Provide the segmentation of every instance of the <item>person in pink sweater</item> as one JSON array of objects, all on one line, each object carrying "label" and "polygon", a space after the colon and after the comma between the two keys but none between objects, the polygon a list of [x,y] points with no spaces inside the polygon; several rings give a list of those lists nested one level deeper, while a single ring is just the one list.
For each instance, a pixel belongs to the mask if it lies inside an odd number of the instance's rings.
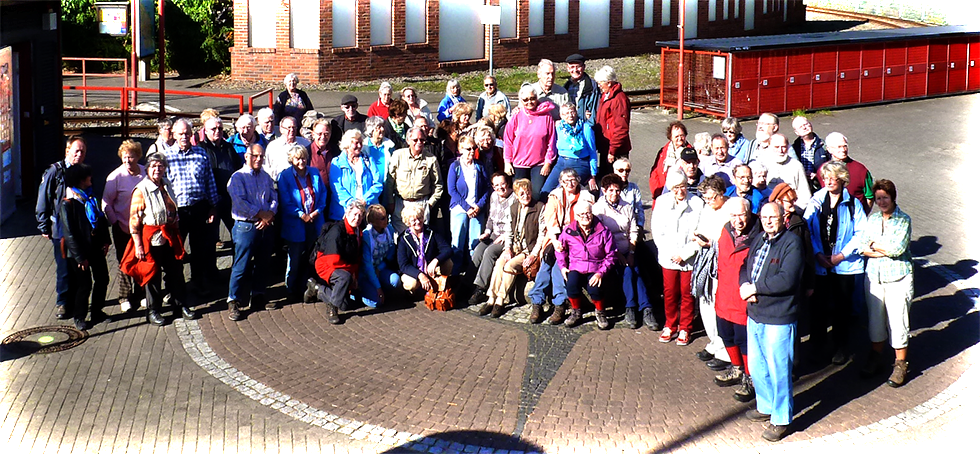
[{"label": "person in pink sweater", "polygon": [[506,173],[513,176],[515,180],[525,178],[530,179],[532,184],[532,194],[539,194],[557,156],[554,140],[555,130],[555,123],[550,111],[555,107],[550,101],[544,100],[539,102],[531,85],[523,85],[519,92],[520,106],[507,124],[504,135],[504,168]]}]

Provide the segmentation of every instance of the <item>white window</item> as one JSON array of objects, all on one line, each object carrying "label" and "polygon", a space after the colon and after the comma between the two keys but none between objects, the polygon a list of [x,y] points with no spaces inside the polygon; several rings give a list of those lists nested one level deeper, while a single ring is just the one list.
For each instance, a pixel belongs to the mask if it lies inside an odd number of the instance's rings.
[{"label": "white window", "polygon": [[276,3],[263,0],[248,0],[248,9],[249,47],[262,48],[276,48]]},{"label": "white window", "polygon": [[662,0],[662,6],[661,10],[662,20],[661,25],[665,27],[671,25],[671,11],[672,13],[671,4],[671,0]]},{"label": "white window", "polygon": [[568,34],[569,14],[569,0],[556,0],[555,5],[555,35]]},{"label": "white window", "polygon": [[334,48],[353,47],[357,46],[356,25],[356,0],[334,0],[332,10],[333,24],[332,35]]},{"label": "white window", "polygon": [[426,0],[406,0],[406,13],[405,17],[406,43],[411,44],[427,42],[426,29],[427,18],[426,9]]},{"label": "white window", "polygon": [[500,0],[499,4],[501,8],[501,19],[499,27],[499,38],[517,38],[517,0]]},{"label": "white window", "polygon": [[439,4],[439,61],[455,61],[480,59],[484,58],[485,48],[485,28],[481,23],[479,12],[484,0],[441,0]]},{"label": "white window", "polygon": [[[542,36],[544,33],[544,0],[530,0],[529,5],[529,36]],[[556,17],[558,9],[556,4]]]},{"label": "white window", "polygon": [[652,28],[654,23],[654,0],[644,0],[644,28]]},{"label": "white window", "polygon": [[579,5],[579,49],[587,49],[604,48],[609,46],[610,2],[602,0],[580,0]]},{"label": "white window", "polygon": [[[301,49],[318,49],[320,46],[320,2],[317,0],[290,0],[290,47]],[[275,1],[269,4],[276,5]]]},{"label": "white window", "polygon": [[623,0],[622,29],[634,29],[635,13],[635,0]]},{"label": "white window", "polygon": [[715,21],[717,18],[716,9],[717,11],[717,0],[708,0],[708,21]]},{"label": "white window", "polygon": [[373,46],[392,45],[392,0],[370,0],[370,44]]}]

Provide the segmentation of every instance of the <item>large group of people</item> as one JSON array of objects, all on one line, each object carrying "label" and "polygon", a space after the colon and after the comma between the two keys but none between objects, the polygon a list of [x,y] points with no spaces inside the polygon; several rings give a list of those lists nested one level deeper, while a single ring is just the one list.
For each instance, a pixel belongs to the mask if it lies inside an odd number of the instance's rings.
[{"label": "large group of people", "polygon": [[[795,142],[780,133],[777,115],[762,114],[753,140],[743,136],[740,120],[726,118],[718,134],[701,134],[692,147],[683,121],[667,125],[667,143],[655,153],[649,179],[651,215],[647,218],[639,186],[631,180],[630,104],[611,66],[601,67],[592,78],[585,71],[585,58],[575,53],[566,59],[569,81],[555,84],[555,62],[541,60],[536,80],[520,87],[515,108],[489,75],[475,104],[464,98],[459,81],[450,80],[435,112],[411,86],[396,92],[389,82],[382,84],[366,115],[359,113],[357,97],[344,95],[338,117],[323,119],[291,73],[273,108],[239,116],[229,137],[219,116],[209,114],[198,134],[187,119],[159,121],[159,136],[144,159],[141,144],[127,140],[119,147],[120,166],[108,176],[101,204],[93,193],[84,138],[68,138],[65,157],[45,171],[36,205],[39,231],[52,241],[57,268],[57,318],[73,318],[79,330],[103,322],[108,278],[105,254],[114,243],[119,264],[118,303],[124,313],[144,302],[149,324],[166,325],[162,307],[167,298],[186,320],[198,317],[190,294],[207,295],[217,280],[216,247],[231,247],[233,259],[227,291],[228,319],[239,322],[251,311],[280,307],[265,294],[283,257],[287,302],[322,302],[330,324],[342,324],[343,312],[456,287],[457,307],[465,300],[483,316],[500,317],[515,305],[530,302],[529,322],[576,327],[594,307],[594,322],[601,331],[612,327],[611,310],[622,309],[625,326],[658,331],[660,343],[690,344],[699,315],[709,342],[696,356],[718,374],[713,381],[720,386],[736,386],[735,399],[757,404],[746,416],[770,423],[762,437],[774,442],[785,436],[793,416],[792,375],[801,356],[842,365],[849,360],[855,294],[865,301],[872,350],[861,373],[871,376],[882,370],[886,341],[896,352],[888,384],[901,387],[907,374],[908,310],[912,295],[909,216],[896,207],[897,190],[890,180],[874,180],[865,165],[849,157],[846,136],[835,132],[821,140],[805,117],[794,118]],[[222,220],[230,233],[231,243],[217,241]],[[190,262],[191,280],[184,283],[181,261]],[[661,293],[664,318],[657,312]]]}]

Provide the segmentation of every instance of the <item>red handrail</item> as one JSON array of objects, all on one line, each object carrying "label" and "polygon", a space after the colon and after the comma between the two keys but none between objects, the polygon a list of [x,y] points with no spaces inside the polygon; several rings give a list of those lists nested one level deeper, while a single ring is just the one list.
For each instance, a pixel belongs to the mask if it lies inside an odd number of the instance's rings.
[{"label": "red handrail", "polygon": [[[62,57],[62,61],[77,61],[82,63],[82,73],[71,73],[63,71],[63,76],[82,76],[82,86],[87,86],[87,76],[98,77],[122,78],[124,82],[124,87],[129,87],[129,81],[127,75],[129,74],[128,65],[128,59],[122,58],[101,58],[79,57]],[[123,62],[123,74],[99,73],[88,73],[86,67],[86,63],[90,61],[97,62]],[[87,107],[87,91],[83,89],[83,106]],[[133,99],[133,106],[137,100]]]},{"label": "red handrail", "polygon": [[253,100],[263,95],[268,94],[269,108],[272,108],[274,100],[272,87],[266,89],[250,96],[248,105],[250,114],[254,114],[254,109]]}]

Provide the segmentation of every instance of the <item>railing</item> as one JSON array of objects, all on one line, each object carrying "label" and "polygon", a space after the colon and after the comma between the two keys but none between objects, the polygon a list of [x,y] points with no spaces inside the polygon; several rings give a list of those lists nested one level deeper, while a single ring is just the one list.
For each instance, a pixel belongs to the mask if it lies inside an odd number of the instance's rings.
[{"label": "railing", "polygon": [[264,90],[253,95],[249,96],[248,105],[249,108],[248,111],[250,114],[254,114],[254,107],[253,103],[254,99],[267,94],[268,96],[268,100],[269,108],[272,108],[274,100],[273,89],[269,88]]},{"label": "railing", "polygon": [[[122,78],[124,83],[124,87],[128,87],[129,82],[128,77],[129,72],[128,65],[128,59],[122,58],[96,58],[74,57],[62,57],[62,62],[81,62],[81,73],[67,72],[63,71],[63,76],[81,76],[82,80],[82,87],[88,87],[88,77]],[[99,73],[88,73],[86,62],[111,63],[123,63],[123,74]],[[88,89],[82,89],[83,106],[87,107],[88,93]],[[135,98],[132,103],[135,105]]]}]

